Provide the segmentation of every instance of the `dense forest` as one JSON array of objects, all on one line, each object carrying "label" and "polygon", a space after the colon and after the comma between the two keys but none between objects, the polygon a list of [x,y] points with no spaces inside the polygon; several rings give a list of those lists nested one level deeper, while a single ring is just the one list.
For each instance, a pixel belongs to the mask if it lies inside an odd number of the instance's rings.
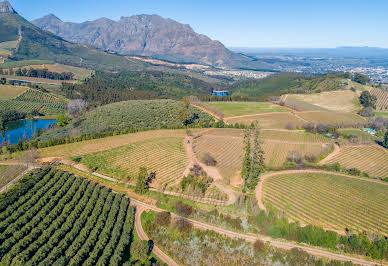
[{"label": "dense forest", "polygon": [[64,84],[62,88],[65,95],[72,100],[80,97],[87,101],[90,105],[99,105],[128,100],[149,99],[172,98],[181,98],[187,95],[193,95],[210,94],[214,85],[202,80],[185,75],[173,73],[169,73],[160,71],[148,71],[144,72],[126,72],[116,73],[98,72],[82,84]]}]

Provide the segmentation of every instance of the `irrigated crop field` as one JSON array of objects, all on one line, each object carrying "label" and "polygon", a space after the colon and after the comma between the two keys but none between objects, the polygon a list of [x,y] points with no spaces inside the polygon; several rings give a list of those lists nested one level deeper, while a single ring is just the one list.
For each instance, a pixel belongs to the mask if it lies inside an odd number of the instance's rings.
[{"label": "irrigated crop field", "polygon": [[156,171],[156,179],[153,181],[152,186],[160,185],[160,187],[165,184],[170,186],[179,182],[188,163],[188,159],[184,150],[182,137],[162,137],[136,142],[129,145],[112,149],[84,155],[81,161],[86,166],[91,169],[95,168],[97,172],[113,177],[124,180],[130,179],[134,184],[140,167],[146,167],[149,172]]},{"label": "irrigated crop field", "polygon": [[371,94],[377,97],[376,108],[378,110],[384,111],[388,111],[388,90],[384,90],[376,88],[374,88],[371,90]]},{"label": "irrigated crop field", "polygon": [[[231,179],[241,169],[243,154],[243,143],[242,130],[230,129],[214,129],[204,133],[199,137],[194,139],[193,147],[197,158],[201,158],[208,151],[217,161],[217,168],[225,179]],[[273,131],[269,133],[264,130],[262,134],[264,143],[263,146],[265,153],[265,162],[268,167],[280,167],[287,159],[289,152],[296,151],[302,156],[308,154],[312,154],[318,156],[322,153],[327,150],[325,143],[331,142],[326,138],[318,135],[306,134],[303,132],[295,132]]]},{"label": "irrigated crop field", "polygon": [[364,180],[332,174],[304,173],[302,174],[289,174],[272,176],[265,180],[263,186],[263,199],[264,203],[269,203],[278,209],[286,212],[287,216],[292,219],[307,224],[313,224],[336,230],[344,231],[346,227],[350,229],[388,234],[388,184],[384,183],[376,183],[372,181]]},{"label": "irrigated crop field", "polygon": [[357,168],[364,172],[368,173],[370,175],[375,177],[379,177],[383,178],[388,177],[388,152],[383,148],[376,145],[362,145],[358,146],[342,146],[339,153],[331,159],[328,163],[332,163],[339,162],[343,168]]},{"label": "irrigated crop field", "polygon": [[291,113],[287,112],[282,113],[270,113],[266,114],[252,115],[240,117],[233,117],[225,119],[228,123],[233,124],[237,123],[242,124],[248,125],[253,122],[258,121],[259,125],[263,128],[276,129],[284,129],[288,123],[292,123],[297,129],[303,125],[304,121]]},{"label": "irrigated crop field", "polygon": [[129,199],[119,193],[113,193],[108,189],[87,180],[59,170],[47,168],[37,170],[21,180],[18,185],[1,197],[0,206],[0,258],[3,265],[122,265],[132,240],[131,235],[134,222],[134,209],[129,206]]},{"label": "irrigated crop field", "polygon": [[328,124],[349,125],[353,125],[358,123],[362,124],[366,122],[367,121],[363,118],[355,114],[350,113],[330,112],[322,112],[318,111],[320,112],[302,112],[298,113],[299,116],[304,119],[315,124],[323,123],[324,124]]},{"label": "irrigated crop field", "polygon": [[308,94],[296,94],[288,95],[287,101],[292,102],[292,99],[294,99],[306,102],[328,110],[334,111],[347,112],[357,112],[360,108],[358,102],[358,97],[357,93],[350,90],[342,90],[338,91],[329,91],[320,93]]},{"label": "irrigated crop field", "polygon": [[222,111],[225,117],[231,117],[236,116],[256,114],[274,112],[287,112],[289,109],[267,102],[206,102],[205,105],[216,108]]}]

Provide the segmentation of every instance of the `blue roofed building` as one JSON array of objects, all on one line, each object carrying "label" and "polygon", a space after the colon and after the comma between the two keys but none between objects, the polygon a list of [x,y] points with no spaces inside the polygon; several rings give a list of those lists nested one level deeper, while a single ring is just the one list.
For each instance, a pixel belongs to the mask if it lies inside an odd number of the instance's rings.
[{"label": "blue roofed building", "polygon": [[229,94],[229,92],[225,90],[213,90],[212,95],[219,96],[228,96]]}]

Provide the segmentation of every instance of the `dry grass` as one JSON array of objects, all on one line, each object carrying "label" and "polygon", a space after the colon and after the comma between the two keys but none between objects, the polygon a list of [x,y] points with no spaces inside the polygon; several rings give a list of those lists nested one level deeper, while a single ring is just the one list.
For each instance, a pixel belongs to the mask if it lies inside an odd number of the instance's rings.
[{"label": "dry grass", "polygon": [[282,113],[272,113],[257,115],[253,115],[224,119],[229,123],[233,124],[237,123],[247,125],[251,124],[253,122],[258,121],[261,128],[274,129],[285,129],[288,123],[292,123],[296,128],[300,128],[304,122],[304,121],[291,113],[287,112]]},{"label": "dry grass", "polygon": [[17,96],[22,93],[28,89],[27,87],[19,86],[4,85],[0,85],[0,99],[9,99]]},{"label": "dry grass", "polygon": [[265,203],[269,203],[278,209],[284,211],[289,218],[307,224],[312,224],[342,231],[347,227],[354,230],[382,233],[388,234],[388,186],[386,185],[333,174],[302,173],[304,174],[291,174],[272,176],[264,181],[263,190],[263,198]]},{"label": "dry grass", "polygon": [[229,117],[245,115],[259,114],[263,113],[280,112],[287,112],[288,110],[287,108],[267,102],[205,102],[204,105],[217,108],[217,109],[222,111],[225,117]]},{"label": "dry grass", "polygon": [[329,91],[320,93],[308,94],[295,94],[289,95],[287,99],[292,98],[306,102],[332,111],[347,112],[357,112],[361,107],[357,104],[358,100],[358,94],[350,90],[341,90],[339,91]]},{"label": "dry grass", "polygon": [[356,168],[362,171],[367,173],[372,176],[379,177],[383,178],[388,177],[388,152],[381,147],[374,145],[361,145],[359,146],[343,146],[338,154],[332,158],[328,163],[333,163],[337,162],[341,164],[341,166],[348,169],[351,168]]},{"label": "dry grass", "polygon": [[366,120],[360,116],[351,113],[329,112],[301,112],[297,114],[302,118],[310,122],[317,124],[321,123],[326,124],[338,124],[351,125],[359,123],[361,123],[361,124],[366,122]]}]

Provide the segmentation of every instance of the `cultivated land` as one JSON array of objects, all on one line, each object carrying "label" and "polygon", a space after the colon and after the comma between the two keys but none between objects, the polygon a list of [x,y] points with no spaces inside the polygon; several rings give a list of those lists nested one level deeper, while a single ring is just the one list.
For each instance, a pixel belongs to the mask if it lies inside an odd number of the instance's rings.
[{"label": "cultivated land", "polygon": [[376,109],[382,111],[388,111],[388,90],[386,89],[384,90],[376,88],[374,88],[369,92],[373,95],[376,96],[377,100],[376,105]]},{"label": "cultivated land", "polygon": [[358,103],[358,94],[350,90],[341,90],[339,91],[329,91],[320,93],[306,94],[292,94],[287,96],[287,100],[290,98],[300,100],[332,111],[347,112],[356,112],[360,109],[360,105]]},{"label": "cultivated land", "polygon": [[179,182],[188,163],[186,153],[183,147],[183,136],[177,136],[175,137],[157,137],[147,140],[139,141],[129,145],[95,153],[89,154],[82,156],[81,163],[91,169],[95,169],[99,173],[127,181],[129,180],[134,184],[140,167],[146,167],[149,172],[156,172],[156,179],[152,182],[152,186],[157,186],[161,188],[164,186],[173,186]]},{"label": "cultivated land", "polygon": [[207,106],[214,107],[218,109],[223,112],[225,118],[229,117],[245,115],[250,115],[255,114],[275,112],[287,112],[289,109],[271,103],[265,102],[206,102],[205,105]]},{"label": "cultivated land", "polygon": [[370,175],[375,177],[386,178],[388,177],[388,151],[381,147],[376,145],[362,145],[358,146],[341,146],[340,152],[330,159],[328,163],[332,163],[339,162],[343,168],[357,168],[364,172],[368,173]]},{"label": "cultivated land", "polygon": [[382,233],[386,235],[388,232],[388,206],[386,203],[388,199],[388,184],[384,183],[377,183],[369,180],[365,180],[333,174],[303,173],[298,174],[289,174],[275,175],[268,178],[264,181],[263,188],[263,199],[264,203],[268,203],[285,212],[289,218],[307,224],[313,224],[336,230],[344,231],[345,227],[353,230],[357,230]]},{"label": "cultivated land", "polygon": [[237,117],[233,117],[225,119],[225,121],[231,124],[239,123],[240,124],[249,125],[257,120],[261,128],[274,129],[284,129],[288,123],[291,123],[297,128],[301,127],[305,121],[293,114],[288,112],[283,112],[281,113],[274,113],[262,114],[242,116]]},{"label": "cultivated land", "polygon": [[0,100],[3,100],[12,98],[17,96],[28,89],[27,87],[19,86],[4,85],[0,85]]},{"label": "cultivated land", "polygon": [[[6,99],[0,99],[0,111],[6,111],[13,110],[21,112],[30,113],[40,111],[41,114],[48,115],[55,115],[64,113],[67,102],[68,101],[53,94],[47,93],[34,89],[29,88],[23,90],[22,87],[15,86],[15,89],[18,88],[22,91],[14,97]],[[11,86],[5,90],[9,89],[11,92],[10,94],[16,94],[16,92],[12,92],[12,88],[10,88],[14,86]]]},{"label": "cultivated land", "polygon": [[1,263],[5,265],[24,265],[41,263],[48,265],[121,265],[127,256],[132,239],[131,235],[134,223],[134,209],[129,206],[129,199],[122,194],[112,193],[109,189],[100,186],[95,183],[59,170],[46,168],[35,170],[22,179],[14,188],[1,198],[0,205],[0,228],[1,250],[0,255]]},{"label": "cultivated land", "polygon": [[298,116],[310,122],[317,124],[321,123],[326,124],[351,125],[353,125],[359,123],[364,123],[367,121],[362,117],[352,113],[328,112],[322,112],[318,111],[320,112],[302,112],[298,113]]},{"label": "cultivated land", "polygon": [[[243,131],[236,129],[213,129],[197,135],[200,137],[194,137],[193,149],[196,155],[199,160],[205,153],[209,152],[217,161],[217,168],[224,178],[231,180],[239,177],[239,171],[241,170],[243,154]],[[267,130],[262,130],[263,148],[265,152],[265,162],[268,167],[277,167],[282,166],[286,161],[290,151],[297,151],[302,157],[307,154],[312,154],[318,157],[321,154],[329,150],[327,144],[332,141],[325,137],[304,132]]]},{"label": "cultivated land", "polygon": [[1,188],[6,185],[15,178],[23,173],[27,168],[27,167],[20,165],[0,165],[0,188]]}]

